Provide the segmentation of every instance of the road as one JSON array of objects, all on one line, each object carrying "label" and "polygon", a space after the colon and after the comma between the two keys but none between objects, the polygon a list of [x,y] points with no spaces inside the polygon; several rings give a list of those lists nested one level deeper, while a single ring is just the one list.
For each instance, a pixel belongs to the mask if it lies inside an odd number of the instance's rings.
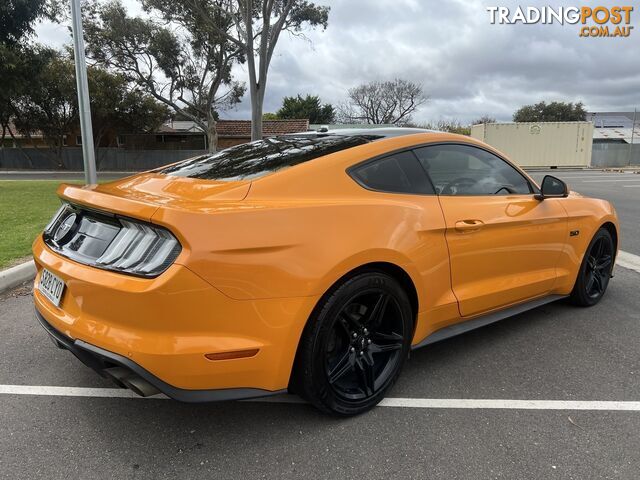
[{"label": "road", "polygon": [[[139,479],[180,478],[316,478],[569,479],[637,479],[640,471],[640,295],[640,272],[618,267],[603,302],[591,309],[579,309],[560,301],[414,352],[401,377],[389,396],[403,407],[382,406],[356,418],[335,420],[288,396],[269,402],[236,402],[201,405],[182,404],[166,399],[119,398],[112,385],[78,362],[70,353],[56,349],[33,317],[32,300],[28,287],[0,297],[0,479],[126,478]],[[576,191],[613,200],[622,218],[623,249],[640,255],[638,240],[638,203],[640,191],[640,176],[553,171]],[[512,400],[558,401],[560,409],[533,402],[528,410]],[[67,388],[53,396],[47,386],[101,388],[96,391]],[[8,392],[21,386],[34,386],[36,396]],[[433,399],[445,399],[452,408],[418,408],[433,405]],[[514,408],[477,408],[482,400],[497,400],[490,405]],[[601,411],[602,402],[622,402]]]}]

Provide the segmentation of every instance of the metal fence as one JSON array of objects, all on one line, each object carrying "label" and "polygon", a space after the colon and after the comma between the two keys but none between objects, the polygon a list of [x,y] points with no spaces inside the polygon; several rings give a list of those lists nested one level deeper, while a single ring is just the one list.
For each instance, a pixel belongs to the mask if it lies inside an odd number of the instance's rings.
[{"label": "metal fence", "polygon": [[640,165],[640,144],[612,143],[593,143],[592,150],[591,167],[603,168],[618,167],[636,166]]},{"label": "metal fence", "polygon": [[[129,150],[118,148],[99,148],[96,156],[97,168],[102,171],[140,171],[154,168],[206,153],[206,150]],[[61,150],[61,156],[59,160],[54,151],[43,148],[26,148],[22,150],[15,148],[0,148],[0,168],[7,169],[56,170],[83,170],[82,148],[66,147]]]},{"label": "metal fence", "polygon": [[[206,153],[206,150],[128,150],[120,148],[100,148],[96,157],[98,170],[103,171],[141,171],[154,168]],[[14,148],[0,148],[0,169],[62,170],[83,170],[82,152],[81,148],[65,147],[62,151],[61,159],[63,167],[59,166],[58,161],[53,152],[43,148],[30,148],[22,150]],[[592,147],[591,167],[602,168],[610,168],[632,166],[640,166],[640,144],[628,145],[630,144],[594,143]]]}]

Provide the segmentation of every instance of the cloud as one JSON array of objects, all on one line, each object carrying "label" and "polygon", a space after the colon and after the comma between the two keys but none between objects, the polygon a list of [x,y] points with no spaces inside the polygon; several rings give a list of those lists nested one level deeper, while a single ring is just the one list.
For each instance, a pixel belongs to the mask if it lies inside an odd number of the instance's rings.
[{"label": "cloud", "polygon": [[[318,95],[326,102],[337,103],[344,100],[348,89],[364,82],[402,77],[421,83],[431,100],[413,116],[416,121],[455,119],[466,122],[485,114],[507,121],[518,107],[543,100],[583,101],[590,110],[628,110],[640,105],[640,29],[626,38],[579,38],[579,25],[491,25],[486,7],[500,5],[514,9],[519,3],[510,0],[502,3],[484,0],[334,0],[330,2],[317,1],[332,6],[327,30],[306,32],[307,39],[285,34],[280,38],[269,74],[264,111],[277,111],[284,96],[309,93]],[[231,118],[249,118],[250,101],[246,97],[238,107],[222,116]],[[237,78],[246,80],[247,72],[243,65],[234,68]],[[533,1],[521,5],[542,6],[548,3]],[[631,15],[632,25],[637,26],[638,11]],[[580,2],[596,6],[597,1]],[[51,42],[51,31],[46,31],[47,37]]]}]

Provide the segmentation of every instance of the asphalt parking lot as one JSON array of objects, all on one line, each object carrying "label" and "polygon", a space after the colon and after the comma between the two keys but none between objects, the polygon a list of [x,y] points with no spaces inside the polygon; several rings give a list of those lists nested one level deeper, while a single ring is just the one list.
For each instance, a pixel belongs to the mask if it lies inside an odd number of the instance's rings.
[{"label": "asphalt parking lot", "polygon": [[[32,300],[28,287],[0,297],[0,478],[286,478],[601,479],[636,479],[640,477],[640,301],[640,271],[618,267],[603,301],[595,307],[581,310],[562,302],[550,304],[501,322],[414,352],[386,405],[352,419],[329,418],[288,396],[267,401],[188,405],[165,399],[126,398],[126,394],[79,363],[70,353],[56,349],[33,317]],[[622,250],[640,256],[640,174],[585,171],[534,172],[538,180],[547,172],[565,179],[574,191],[606,198],[614,201],[622,222]]]}]

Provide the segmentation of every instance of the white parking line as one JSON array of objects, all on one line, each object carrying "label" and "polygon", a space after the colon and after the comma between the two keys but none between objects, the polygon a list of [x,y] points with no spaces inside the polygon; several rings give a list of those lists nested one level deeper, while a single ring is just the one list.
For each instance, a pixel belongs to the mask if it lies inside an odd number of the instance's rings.
[{"label": "white parking line", "polygon": [[602,178],[606,179],[625,178],[633,178],[639,176],[636,174],[604,174],[600,175],[596,174],[592,174],[588,175],[575,175],[571,176],[567,175],[556,175],[562,179],[593,179]]},{"label": "white parking line", "polygon": [[[0,385],[0,394],[15,395],[63,396],[72,397],[118,398],[143,398],[129,390],[117,388],[100,388],[78,387],[44,386],[18,385]],[[152,398],[167,399],[163,394]]]},{"label": "white parking line", "polygon": [[626,188],[633,187],[640,187],[640,184],[637,184],[633,185],[621,185],[624,187],[628,187]]},{"label": "white parking line", "polygon": [[640,177],[638,178],[619,179],[593,180],[583,180],[582,183],[608,183],[621,182],[625,182],[640,181]]},{"label": "white parking line", "polygon": [[420,408],[443,409],[504,409],[527,410],[598,410],[621,411],[640,411],[640,402],[636,401],[569,401],[547,400],[523,400],[501,399],[429,399],[407,398],[385,398],[379,405],[385,407]]},{"label": "white parking line", "polygon": [[[398,398],[390,397],[382,400],[379,407],[434,409],[504,409],[527,410],[581,410],[640,411],[640,401],[578,401],[544,400],[483,399],[438,399],[416,398]],[[0,385],[0,394],[11,395],[55,396],[74,397],[109,398],[126,398],[145,399],[126,389],[73,387],[45,386],[13,385]],[[305,403],[298,397],[287,395],[261,398],[250,401],[254,402],[277,403]],[[163,395],[156,395],[148,399],[169,399]]]},{"label": "white parking line", "polygon": [[640,273],[640,256],[636,255],[623,251],[619,251],[616,260],[616,264],[625,268],[633,270]]}]

